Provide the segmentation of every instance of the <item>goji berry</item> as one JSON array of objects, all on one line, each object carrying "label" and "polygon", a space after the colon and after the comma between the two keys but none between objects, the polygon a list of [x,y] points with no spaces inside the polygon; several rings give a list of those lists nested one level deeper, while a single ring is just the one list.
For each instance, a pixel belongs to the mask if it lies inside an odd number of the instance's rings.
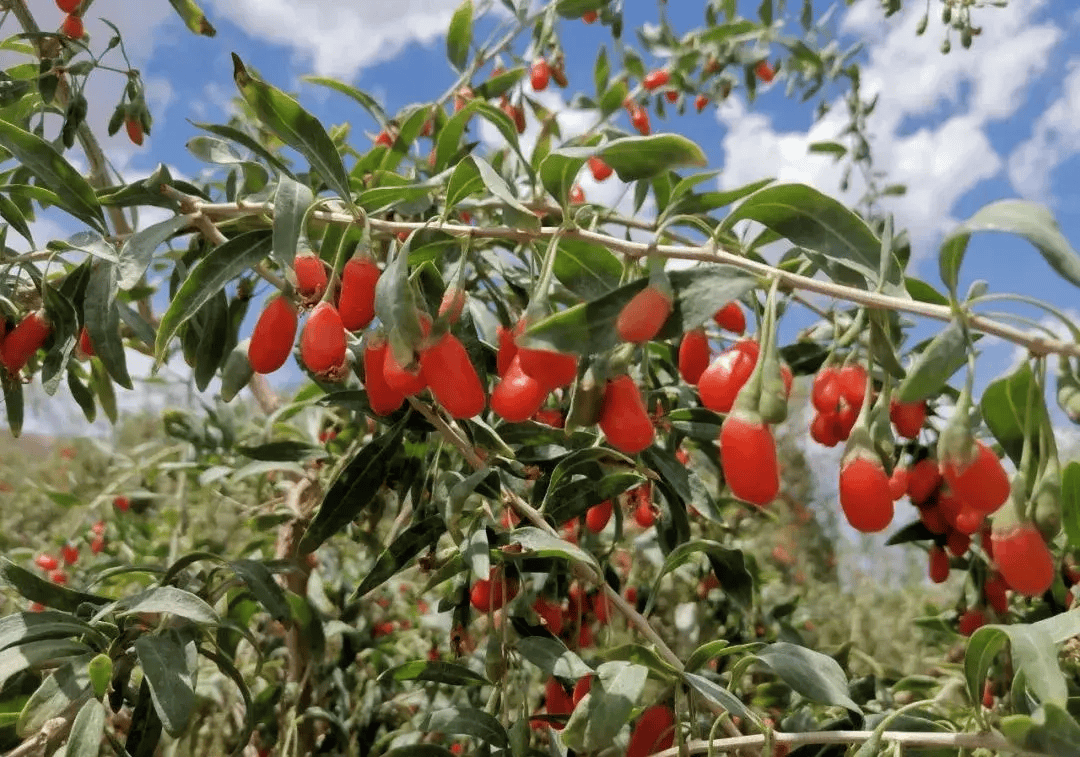
[{"label": "goji berry", "polygon": [[297,309],[289,298],[282,296],[273,298],[261,314],[254,328],[248,348],[248,359],[253,370],[260,374],[272,373],[284,365],[292,351],[298,327]]},{"label": "goji berry", "polygon": [[701,113],[708,104],[710,99],[704,95],[698,95],[695,100],[695,107],[697,112]]},{"label": "goji berry", "polygon": [[906,494],[908,483],[908,472],[906,467],[899,465],[894,468],[889,478],[889,493],[893,500],[898,500]]},{"label": "goji berry", "polygon": [[61,554],[66,565],[73,565],[77,562],[79,554],[79,548],[75,545],[69,542],[64,545],[61,550]]},{"label": "goji berry", "polygon": [[652,286],[646,286],[624,305],[616,321],[616,331],[623,341],[633,343],[641,343],[650,341],[658,334],[672,311],[672,297]]},{"label": "goji berry", "polygon": [[994,531],[992,538],[994,560],[1002,577],[1013,590],[1030,597],[1041,596],[1051,587],[1055,573],[1053,558],[1042,536],[1033,523],[1022,523],[1007,531]]},{"label": "goji berry", "polygon": [[644,757],[671,748],[674,743],[675,729],[675,719],[673,711],[665,705],[655,705],[646,709],[641,715],[633,728],[625,757]]},{"label": "goji berry", "polygon": [[599,157],[594,156],[589,158],[588,165],[591,173],[595,181],[602,182],[611,176],[614,169]]},{"label": "goji berry", "polygon": [[841,507],[850,525],[861,532],[874,533],[884,530],[891,522],[894,514],[893,500],[890,494],[888,477],[880,464],[864,457],[857,457],[843,465],[840,472],[839,489]]},{"label": "goji berry", "polygon": [[651,445],[655,436],[653,424],[647,412],[638,387],[628,375],[623,374],[608,381],[606,385],[598,425],[611,445],[625,454],[636,454]]},{"label": "goji berry", "polygon": [[642,81],[643,87],[649,91],[653,91],[666,85],[670,80],[670,75],[667,70],[657,69],[647,74]]},{"label": "goji berry", "polygon": [[584,190],[578,185],[574,185],[571,189],[569,196],[569,200],[571,204],[583,204],[585,201],[585,197]]},{"label": "goji berry", "polygon": [[595,11],[588,11],[583,14],[581,18],[583,22],[587,24],[591,24],[595,22],[598,17],[598,13]]},{"label": "goji berry", "polygon": [[986,624],[986,617],[984,612],[979,608],[968,608],[960,617],[958,621],[958,632],[963,636],[969,636]]},{"label": "goji berry", "polygon": [[811,401],[815,409],[820,413],[836,414],[840,397],[839,371],[834,367],[828,366],[820,369],[815,376],[812,384]]},{"label": "goji berry", "polygon": [[450,324],[456,323],[460,318],[467,300],[467,295],[465,291],[458,287],[450,287],[445,292],[439,308],[438,315],[445,318],[446,322]]},{"label": "goji berry", "polygon": [[492,392],[490,402],[492,411],[508,422],[515,423],[524,421],[537,414],[549,393],[548,389],[535,379],[527,375],[522,371],[519,358],[515,355],[504,375]]},{"label": "goji berry", "polygon": [[575,355],[548,350],[523,347],[519,346],[517,352],[522,370],[548,388],[553,389],[568,385],[573,382],[577,375],[578,367],[578,359]]},{"label": "goji berry", "polygon": [[862,406],[864,399],[868,378],[865,368],[858,363],[849,363],[840,370],[837,377],[842,398],[857,412]]},{"label": "goji berry", "polygon": [[80,331],[79,340],[79,349],[82,354],[87,357],[91,357],[96,354],[87,329],[84,325]]},{"label": "goji berry", "polygon": [[530,69],[530,82],[534,91],[541,91],[547,88],[551,74],[551,70],[549,65],[545,58],[541,57],[535,60]]},{"label": "goji berry", "polygon": [[365,347],[363,360],[364,364],[364,387],[366,391],[369,406],[377,415],[385,416],[397,410],[404,401],[404,395],[391,387],[386,380],[384,371],[386,358],[389,351],[389,345],[383,339],[376,339],[368,342]]},{"label": "goji berry", "polygon": [[909,439],[917,438],[926,419],[927,413],[927,406],[925,401],[903,403],[893,400],[890,404],[890,418],[899,435]]},{"label": "goji berry", "polygon": [[769,426],[760,420],[737,411],[728,415],[722,425],[720,437],[722,468],[725,480],[736,497],[759,506],[765,506],[779,494],[779,471],[775,439]]},{"label": "goji berry", "polygon": [[59,565],[59,561],[55,556],[43,553],[38,555],[35,559],[35,564],[42,570],[48,572],[56,569]]},{"label": "goji berry", "polygon": [[427,386],[427,379],[418,362],[414,370],[409,370],[400,364],[395,357],[392,349],[388,349],[384,358],[383,371],[384,378],[389,387],[406,397],[412,396],[424,390]]},{"label": "goji berry", "polygon": [[24,367],[29,360],[45,343],[52,331],[51,325],[43,310],[39,310],[27,314],[4,339],[0,353],[0,360],[11,374],[16,374]]},{"label": "goji berry", "polygon": [[337,309],[330,302],[320,302],[308,318],[301,335],[300,351],[304,365],[313,373],[325,378],[339,378],[346,361],[347,346],[345,329]]},{"label": "goji berry", "polygon": [[613,504],[611,500],[604,500],[604,501],[589,508],[586,513],[585,518],[586,526],[591,532],[596,533],[602,532],[610,520],[613,510]]},{"label": "goji berry", "polygon": [[753,372],[758,356],[756,342],[747,342],[753,348],[747,348],[740,342],[719,355],[700,376],[698,382],[699,395],[703,405],[719,413],[726,413],[731,410],[738,394]]},{"label": "goji berry", "polygon": [[542,620],[548,631],[557,636],[562,633],[563,624],[562,609],[560,604],[551,601],[543,597],[537,597],[533,605],[533,609]]},{"label": "goji berry", "polygon": [[772,82],[775,76],[775,71],[771,64],[766,60],[762,60],[757,63],[754,70],[757,77],[762,81],[766,83]]},{"label": "goji berry", "polygon": [[643,136],[648,136],[651,132],[651,126],[648,112],[643,108],[639,106],[635,106],[630,113],[631,122],[635,129]]},{"label": "goji berry", "polygon": [[950,571],[950,565],[949,558],[944,549],[937,545],[930,547],[929,556],[929,576],[934,583],[943,583],[948,579]]},{"label": "goji berry", "polygon": [[328,277],[325,265],[322,260],[311,252],[301,252],[294,257],[293,268],[297,283],[297,291],[305,301],[312,302],[317,301],[324,293],[328,284]]},{"label": "goji berry", "polygon": [[936,462],[929,458],[924,458],[913,465],[908,472],[908,482],[907,491],[910,501],[916,505],[921,505],[929,500],[934,493],[939,488],[941,481],[941,476]]},{"label": "goji berry", "polygon": [[576,707],[583,697],[590,692],[593,674],[589,673],[578,680],[574,688],[572,697],[573,705]]},{"label": "goji berry", "polygon": [[817,413],[814,418],[810,428],[811,438],[826,447],[835,447],[841,439],[842,432],[839,425],[835,414],[829,414]]},{"label": "goji berry", "polygon": [[125,130],[131,142],[137,146],[142,146],[144,139],[144,133],[141,121],[137,118],[129,117],[125,121]]},{"label": "goji berry", "polygon": [[654,525],[656,520],[656,512],[651,502],[643,501],[637,504],[633,513],[634,519],[638,526],[644,529],[648,529]]},{"label": "goji berry", "polygon": [[1000,615],[1007,613],[1009,607],[1007,592],[1008,587],[1006,582],[999,573],[994,572],[987,577],[983,587],[983,595],[989,605]]},{"label": "goji berry", "polygon": [[73,13],[77,11],[83,0],[56,0],[56,4],[59,9],[65,13]]},{"label": "goji berry", "polygon": [[459,419],[471,418],[482,412],[486,404],[485,390],[462,342],[453,333],[448,332],[433,345],[420,352],[420,363],[428,385],[435,397],[452,416]]},{"label": "goji berry", "polygon": [[64,35],[72,39],[81,39],[85,34],[84,24],[81,17],[71,14],[65,17],[62,23],[61,30]]},{"label": "goji berry", "polygon": [[745,314],[737,302],[733,301],[728,303],[718,310],[714,315],[714,320],[721,328],[739,335],[744,334],[746,327],[746,321]]},{"label": "goji berry", "polygon": [[374,300],[376,287],[382,272],[373,260],[363,257],[349,259],[341,273],[341,288],[338,298],[338,311],[345,329],[349,331],[357,331],[365,328],[373,321],[375,314]]},{"label": "goji berry", "polygon": [[964,503],[984,513],[993,513],[1007,500],[1011,487],[1008,476],[996,454],[984,442],[976,441],[977,450],[974,458],[966,465],[954,459],[947,459],[942,462],[941,473],[955,496]]}]

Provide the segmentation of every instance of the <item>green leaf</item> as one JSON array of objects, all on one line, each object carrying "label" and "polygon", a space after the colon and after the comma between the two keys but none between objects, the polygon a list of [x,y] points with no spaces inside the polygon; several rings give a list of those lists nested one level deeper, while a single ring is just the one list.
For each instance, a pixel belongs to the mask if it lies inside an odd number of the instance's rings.
[{"label": "green leaf", "polygon": [[21,380],[11,376],[5,371],[0,380],[3,390],[5,411],[10,432],[15,439],[20,436],[24,419],[24,407],[23,386]]},{"label": "green leaf", "polygon": [[577,752],[590,752],[599,751],[611,745],[620,731],[625,726],[643,694],[649,671],[644,666],[618,662],[601,664],[591,683],[590,693],[576,707],[562,733],[562,741]]},{"label": "green leaf", "polygon": [[943,241],[939,258],[942,279],[951,290],[955,291],[959,272],[971,234],[978,232],[1000,232],[1011,233],[1022,237],[1034,245],[1054,270],[1064,279],[1080,287],[1080,257],[1064,236],[1050,211],[1042,205],[1020,200],[1002,200],[985,206],[958,227]]},{"label": "green leaf", "polygon": [[97,757],[101,750],[101,743],[105,730],[106,713],[103,704],[97,698],[88,701],[81,707],[72,724],[65,750],[65,757]]},{"label": "green leaf", "polygon": [[1052,703],[1064,706],[1068,697],[1066,681],[1058,662],[1058,646],[1045,628],[1030,624],[990,625],[981,627],[970,637],[964,659],[964,670],[969,696],[976,702],[981,701],[982,690],[988,671],[998,655],[1008,643],[1011,649],[1012,659],[1015,670],[1024,674],[1027,688],[1035,695],[1042,704]]},{"label": "green leaf", "polygon": [[532,526],[527,526],[513,530],[508,537],[512,543],[520,544],[523,552],[526,556],[550,557],[566,559],[572,562],[579,562],[593,567],[599,570],[599,565],[594,556],[577,546]]},{"label": "green leaf", "polygon": [[682,675],[690,685],[701,694],[714,703],[732,714],[753,722],[755,718],[748,709],[736,695],[706,677],[693,673],[686,672]]},{"label": "green leaf", "polygon": [[[985,423],[1010,458],[1018,465],[1022,457],[1025,430],[1028,422],[1028,396],[1036,379],[1029,363],[1025,361],[1012,373],[994,381],[986,387],[980,400],[980,407]],[[1036,388],[1030,423],[1033,430],[1033,460],[1040,459],[1039,429],[1050,424],[1044,393]]]},{"label": "green leaf", "polygon": [[614,169],[620,179],[625,182],[651,178],[661,173],[678,167],[693,166],[703,167],[708,165],[708,159],[700,147],[687,138],[677,134],[657,134],[648,136],[633,136],[614,140],[604,145],[597,154]]},{"label": "green leaf", "polygon": [[179,215],[147,227],[136,232],[127,238],[120,249],[118,267],[118,284],[121,289],[129,290],[138,284],[153,259],[154,252],[163,244],[176,234],[190,225],[190,219],[183,215]]},{"label": "green leaf", "polygon": [[56,665],[68,658],[83,656],[93,652],[91,648],[80,642],[62,639],[45,639],[18,645],[0,651],[0,685],[16,674],[25,670]]},{"label": "green leaf", "polygon": [[194,265],[161,319],[156,336],[155,350],[158,363],[162,361],[169,344],[181,326],[191,318],[208,300],[219,292],[230,282],[264,259],[271,250],[271,234],[262,229],[242,233],[211,250]]},{"label": "green leaf", "polygon": [[404,424],[400,422],[390,430],[372,440],[355,455],[330,487],[311,523],[306,530],[298,548],[301,553],[313,552],[327,539],[349,524],[376,498],[385,479],[392,459],[400,447]]},{"label": "green leaf", "polygon": [[381,553],[372,568],[354,593],[355,597],[363,596],[391,578],[408,565],[424,550],[436,544],[441,536],[446,532],[446,525],[440,516],[431,516],[410,526]]},{"label": "green leaf", "polygon": [[551,152],[541,161],[538,172],[543,188],[552,195],[560,206],[566,207],[570,204],[569,195],[580,171],[594,151],[591,147],[577,147],[575,148],[565,148]]},{"label": "green leaf", "polygon": [[753,651],[761,647],[760,643],[752,643],[736,645],[730,645],[728,641],[723,639],[716,639],[704,643],[695,650],[687,660],[685,669],[692,672],[703,667],[711,661],[720,657],[745,653]]},{"label": "green leaf", "polygon": [[12,226],[19,234],[25,238],[32,248],[36,247],[28,225],[22,212],[13,200],[10,199],[7,195],[0,193],[0,216]]},{"label": "green leaf", "polygon": [[60,666],[47,677],[28,699],[19,714],[15,725],[17,735],[25,738],[37,732],[49,720],[62,714],[71,706],[72,702],[91,694],[91,683],[87,665],[92,657],[88,654],[76,658]]},{"label": "green leaf", "polygon": [[849,697],[847,677],[835,659],[816,651],[786,642],[775,642],[757,653],[755,657],[767,666],[795,691],[813,702],[841,706],[858,713],[861,708]]},{"label": "green leaf", "polygon": [[592,668],[585,664],[575,653],[571,651],[558,639],[542,636],[521,637],[516,644],[517,651],[528,661],[537,667],[547,676],[555,676],[560,678],[576,680],[593,672]]},{"label": "green leaf", "polygon": [[4,558],[0,558],[0,579],[25,598],[33,602],[38,602],[52,608],[70,613],[76,612],[81,604],[86,603],[99,606],[107,605],[111,601],[104,597],[73,590],[50,582]]},{"label": "green leaf", "polygon": [[448,707],[431,712],[422,727],[424,731],[454,734],[461,734],[471,736],[495,747],[505,749],[508,745],[508,736],[500,723],[491,715],[481,710],[461,707]]},{"label": "green leaf", "polygon": [[119,287],[117,265],[100,260],[92,269],[86,287],[86,293],[83,303],[85,326],[97,357],[115,382],[128,390],[134,388],[126,364],[126,353],[120,333],[120,318],[116,298]]},{"label": "green leaf", "polygon": [[5,649],[13,645],[34,639],[80,636],[94,631],[87,623],[68,613],[51,610],[45,610],[41,612],[19,612],[0,618],[0,649]]},{"label": "green leaf", "polygon": [[257,141],[247,134],[231,126],[223,125],[190,122],[194,126],[239,144],[254,153],[282,173],[291,178],[295,178],[286,164]]},{"label": "green leaf", "polygon": [[555,11],[561,16],[565,18],[578,19],[588,11],[597,11],[602,9],[610,0],[558,0],[555,4]]},{"label": "green leaf", "polygon": [[280,140],[301,154],[332,191],[336,192],[347,204],[352,205],[348,176],[336,147],[323,126],[317,119],[301,107],[297,101],[271,85],[252,78],[248,73],[239,57],[233,53],[234,78],[241,93],[263,125]]},{"label": "green leaf", "polygon": [[901,383],[897,393],[897,400],[901,402],[915,402],[937,395],[955,372],[965,365],[967,361],[966,345],[961,324],[957,321],[951,321],[929,344],[919,355]]},{"label": "green leaf", "polygon": [[59,207],[104,234],[107,230],[100,204],[91,185],[49,142],[6,121],[0,120],[0,145],[14,156],[19,164],[28,168],[43,185],[56,194]]},{"label": "green leaf", "polygon": [[379,675],[378,680],[381,684],[389,680],[398,681],[419,681],[439,683],[451,685],[468,685],[489,684],[486,678],[462,665],[443,661],[415,660],[391,668]]},{"label": "green leaf", "polygon": [[292,266],[304,230],[303,223],[305,215],[314,201],[314,194],[308,186],[286,176],[281,176],[274,198],[273,243],[273,255],[278,264],[287,270]]},{"label": "green leaf", "polygon": [[473,6],[472,0],[465,0],[457,9],[453,15],[447,33],[447,56],[452,65],[460,71],[464,69],[469,57],[469,50],[472,40]]},{"label": "green leaf", "polygon": [[619,287],[622,271],[622,263],[611,251],[602,246],[579,240],[566,238],[560,240],[554,263],[553,272],[558,281],[576,295],[584,299],[592,299],[600,297]]},{"label": "green leaf", "polygon": [[498,199],[510,207],[508,208],[515,212],[515,219],[527,229],[538,230],[540,226],[540,219],[519,201],[509,186],[490,164],[478,156],[470,155],[461,162],[471,162],[478,172],[481,179],[489,191]]},{"label": "green leaf", "polygon": [[216,31],[206,17],[200,6],[192,0],[168,0],[180,16],[189,30],[198,35],[212,37],[216,35]]},{"label": "green leaf", "polygon": [[606,649],[601,652],[601,657],[606,660],[628,662],[643,666],[659,680],[665,683],[673,683],[678,676],[679,671],[661,657],[653,648],[635,643],[626,643],[611,649]]},{"label": "green leaf", "polygon": [[185,731],[195,705],[195,679],[197,660],[196,644],[193,640],[184,641],[175,629],[169,629],[160,634],[143,634],[135,640],[135,650],[149,686],[155,708],[167,733],[176,738]]},{"label": "green leaf", "polygon": [[[861,218],[841,203],[808,186],[801,184],[782,184],[765,188],[750,196],[725,218],[721,229],[729,232],[738,221],[755,220],[797,245],[819,253],[832,262],[856,272],[872,285],[878,282],[880,266],[881,242]],[[900,266],[892,264],[885,292],[899,296],[906,296]]]},{"label": "green leaf", "polygon": [[284,462],[291,461],[300,461],[316,457],[325,457],[326,453],[322,447],[295,440],[281,440],[255,446],[239,446],[236,451],[255,460]]},{"label": "green leaf", "polygon": [[256,599],[270,614],[274,619],[283,622],[289,618],[290,610],[284,590],[274,579],[273,575],[267,566],[261,561],[247,559],[239,559],[229,563],[236,574],[248,587]]},{"label": "green leaf", "polygon": [[410,745],[396,748],[386,752],[386,757],[451,757],[454,753],[445,747],[436,744],[426,743],[418,743]]},{"label": "green leaf", "polygon": [[[591,301],[578,304],[532,324],[524,335],[523,343],[530,347],[576,353],[600,353],[613,348],[621,343],[615,328],[616,319],[627,302],[649,283],[647,278],[641,278]],[[735,267],[723,265],[700,265],[690,269],[672,271],[669,276],[675,296],[672,312],[656,339],[661,340],[676,338],[708,321],[726,303],[739,298],[757,285],[756,277]]]},{"label": "green leaf", "polygon": [[142,613],[155,613],[170,614],[187,619],[195,623],[208,625],[220,623],[220,618],[210,605],[195,594],[173,586],[160,586],[151,588],[116,602],[114,608],[118,615],[123,616]]},{"label": "green leaf", "polygon": [[723,589],[732,599],[745,608],[751,608],[753,601],[753,579],[746,567],[743,551],[735,549],[731,549],[715,541],[698,539],[680,545],[668,554],[654,582],[646,614],[660,595],[660,581],[670,572],[691,561],[700,553],[704,553],[710,561]]},{"label": "green leaf", "polygon": [[1018,732],[1002,723],[1002,732],[1011,741],[1034,753],[1050,755],[1057,757],[1080,757],[1080,725],[1065,708],[1054,703],[1047,703],[1034,712],[1031,717],[1021,716],[1012,716],[1018,718],[1025,718],[1028,722]]},{"label": "green leaf", "polygon": [[468,160],[462,160],[455,166],[447,186],[446,199],[446,206],[448,210],[454,208],[457,204],[471,196],[483,191],[485,185],[479,171],[474,163]]},{"label": "green leaf", "polygon": [[315,76],[304,76],[302,80],[321,86],[327,87],[347,96],[362,106],[381,125],[388,121],[387,115],[376,99],[364,92],[340,81],[332,78]]}]

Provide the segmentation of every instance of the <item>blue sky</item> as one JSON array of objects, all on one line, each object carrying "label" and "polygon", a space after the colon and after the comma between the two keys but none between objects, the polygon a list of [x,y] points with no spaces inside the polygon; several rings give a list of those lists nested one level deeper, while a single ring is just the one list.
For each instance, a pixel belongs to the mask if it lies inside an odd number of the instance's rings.
[{"label": "blue sky", "polygon": [[[938,52],[944,30],[935,17],[921,39],[913,31],[924,4],[908,1],[904,12],[885,21],[876,0],[861,0],[850,8],[838,6],[836,20],[845,44],[863,40],[864,88],[882,93],[871,126],[880,168],[889,172],[889,180],[908,183],[910,193],[887,204],[912,235],[919,262],[912,272],[937,285],[936,249],[942,233],[990,201],[1018,196],[1049,204],[1073,245],[1080,245],[1080,196],[1069,181],[1080,164],[1080,14],[1063,3],[1012,1],[1006,9],[977,9],[975,21],[985,29],[971,50],[964,51],[955,39],[950,56]],[[182,146],[199,132],[187,120],[225,122],[234,92],[230,52],[236,52],[270,82],[298,93],[300,101],[328,124],[352,121],[354,142],[363,147],[375,124],[348,99],[300,80],[306,74],[334,75],[377,96],[389,111],[439,96],[454,79],[441,34],[458,0],[399,0],[391,4],[361,0],[206,0],[205,6],[219,33],[213,40],[190,35],[165,1],[133,4],[128,0],[97,0],[86,22],[96,48],[109,36],[97,17],[107,17],[122,29],[134,62],[145,77],[155,120],[153,135],[137,150],[120,135],[105,142],[111,157],[127,178],[139,178],[163,161],[181,175],[196,176],[204,168]],[[771,175],[783,181],[803,181],[850,203],[860,190],[839,191],[839,168],[828,159],[806,153],[807,143],[834,138],[843,117],[841,106],[822,122],[812,123],[812,105],[795,104],[784,97],[782,77],[749,106],[737,92],[722,106],[662,123],[653,116],[654,130],[680,131],[702,146],[725,189]],[[982,235],[972,240],[963,282],[986,278],[992,291],[1020,291],[1071,309],[1078,289],[1058,278],[1029,244],[999,235]],[[563,20],[561,28],[570,82],[590,91],[597,45],[611,42],[606,28]],[[102,72],[90,82],[91,123],[103,127],[121,90],[121,79]],[[702,23],[701,3],[682,1],[666,4],[674,28],[685,31]],[[613,203],[620,193],[613,180],[598,186],[586,177],[582,182],[590,199]],[[1007,366],[1014,353],[1006,345],[991,353],[980,384]],[[43,216],[35,232],[46,238],[74,231],[64,219]],[[627,27],[656,20],[656,4],[633,1]],[[44,27],[60,16],[51,0],[31,0],[29,5]],[[582,128],[588,114],[566,113],[561,120],[566,134]],[[563,103],[557,90],[542,97],[549,107]],[[743,11],[752,16],[757,1]]]}]

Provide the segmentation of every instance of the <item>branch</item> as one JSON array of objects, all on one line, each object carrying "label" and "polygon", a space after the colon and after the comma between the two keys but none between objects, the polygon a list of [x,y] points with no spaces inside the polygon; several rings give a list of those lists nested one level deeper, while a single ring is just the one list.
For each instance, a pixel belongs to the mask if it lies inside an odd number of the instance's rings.
[{"label": "branch", "polygon": [[[1030,757],[1046,757],[1041,753],[1028,751],[1009,742],[997,733],[953,733],[886,731],[881,734],[881,741],[899,744],[903,747],[923,748],[930,747],[961,749],[973,749],[982,748]],[[797,733],[772,732],[775,745],[783,744],[793,748],[805,745],[840,745],[859,744],[867,741],[872,737],[873,731],[825,731],[821,732]],[[674,747],[657,753],[652,757],[677,757],[684,746],[687,754],[705,754],[712,750],[727,751],[743,748],[764,746],[766,738],[764,733],[710,741],[700,740],[690,741],[680,747]]]},{"label": "branch", "polygon": [[[951,307],[883,294],[801,275],[750,259],[712,243],[701,245],[671,245],[630,241],[594,231],[547,226],[535,231],[509,227],[479,227],[448,223],[433,227],[430,223],[390,221],[371,218],[369,222],[371,230],[389,235],[425,228],[435,228],[452,236],[522,242],[548,240],[556,235],[600,245],[633,259],[654,256],[665,258],[727,264],[769,280],[777,279],[784,288],[810,292],[854,303],[870,309],[891,310],[946,322],[954,320],[956,314]],[[963,316],[972,330],[998,337],[1025,348],[1034,356],[1057,354],[1080,357],[1080,345],[1029,333],[982,315],[967,313]],[[240,216],[274,214],[273,204],[207,203],[191,198],[193,211],[204,217],[216,220]],[[311,213],[311,220],[331,224],[352,224],[356,220],[347,213],[321,210]]]}]

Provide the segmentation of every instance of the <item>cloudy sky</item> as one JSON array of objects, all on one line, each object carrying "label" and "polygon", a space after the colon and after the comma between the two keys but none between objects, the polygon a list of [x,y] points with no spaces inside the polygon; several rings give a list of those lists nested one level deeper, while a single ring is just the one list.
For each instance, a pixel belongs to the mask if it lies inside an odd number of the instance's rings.
[{"label": "cloudy sky", "polygon": [[[861,40],[864,95],[881,95],[870,125],[878,167],[887,171],[888,181],[908,184],[908,193],[886,203],[912,237],[918,262],[910,272],[939,286],[935,253],[943,232],[995,199],[1020,197],[1048,204],[1073,243],[1080,245],[1080,192],[1072,184],[1080,161],[1080,10],[1046,0],[1012,0],[1006,8],[979,8],[974,19],[983,30],[971,50],[963,50],[955,38],[949,56],[939,53],[944,31],[936,17],[921,38],[914,33],[925,3],[908,1],[904,12],[885,20],[877,0],[860,0],[851,7],[837,3],[836,25],[845,46]],[[108,18],[122,30],[128,55],[145,76],[155,129],[142,148],[134,148],[121,133],[105,143],[113,162],[129,180],[145,175],[163,161],[178,175],[196,176],[206,168],[183,148],[199,132],[189,121],[226,122],[234,92],[230,52],[235,52],[267,80],[297,93],[302,103],[329,124],[350,122],[355,143],[364,146],[377,126],[348,99],[301,80],[307,73],[337,77],[380,98],[389,112],[439,96],[456,78],[445,57],[443,31],[458,0],[204,0],[206,11],[219,32],[214,39],[191,36],[165,0],[96,0],[86,21],[93,48],[100,49],[111,34],[99,18]],[[842,106],[815,124],[812,106],[788,101],[782,75],[750,105],[738,92],[721,105],[661,123],[653,116],[654,130],[680,131],[703,147],[723,189],[766,177],[807,183],[850,202],[857,198],[858,184],[845,193],[839,187],[840,168],[828,158],[807,153],[808,143],[835,138],[842,123]],[[999,235],[983,235],[972,240],[963,280],[987,279],[991,289],[1036,295],[1070,309],[1078,290],[1058,278],[1029,244]],[[611,42],[607,30],[575,21],[560,21],[570,83],[590,91],[597,45]],[[101,133],[123,88],[123,77],[103,71],[93,76],[88,91],[91,124]],[[672,25],[681,33],[702,24],[701,2],[666,3]],[[626,200],[614,179],[599,186],[586,176],[581,181],[590,199],[610,203]],[[981,384],[1008,366],[1015,354],[1005,345],[990,349]],[[42,239],[77,231],[63,218],[43,216],[34,229]],[[629,2],[628,27],[656,21],[655,3]],[[28,2],[43,28],[59,23],[61,15],[51,0]],[[582,129],[590,114],[566,113],[560,117],[567,133]],[[551,107],[563,106],[562,94],[552,90],[542,98]],[[758,3],[741,3],[752,16]],[[296,378],[296,371],[281,371],[284,379]]]}]

